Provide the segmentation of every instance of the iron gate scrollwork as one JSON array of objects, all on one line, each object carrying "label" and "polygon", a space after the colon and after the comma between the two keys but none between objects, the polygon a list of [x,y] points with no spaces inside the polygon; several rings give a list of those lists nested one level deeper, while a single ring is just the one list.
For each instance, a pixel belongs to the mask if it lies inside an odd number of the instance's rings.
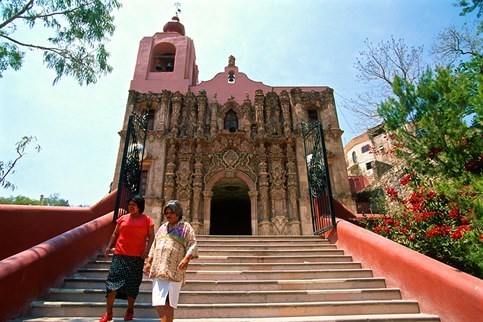
[{"label": "iron gate scrollwork", "polygon": [[314,234],[322,234],[335,226],[335,215],[333,209],[332,195],[326,151],[322,125],[318,122],[311,122],[307,124],[302,122],[302,135],[304,143],[305,157],[307,169],[310,201]]},{"label": "iron gate scrollwork", "polygon": [[145,115],[141,116],[133,114],[129,118],[124,147],[119,179],[114,215],[114,221],[118,218],[120,210],[124,210],[127,211],[127,199],[131,196],[139,193],[141,180],[142,166],[144,157],[147,127],[147,119]]}]

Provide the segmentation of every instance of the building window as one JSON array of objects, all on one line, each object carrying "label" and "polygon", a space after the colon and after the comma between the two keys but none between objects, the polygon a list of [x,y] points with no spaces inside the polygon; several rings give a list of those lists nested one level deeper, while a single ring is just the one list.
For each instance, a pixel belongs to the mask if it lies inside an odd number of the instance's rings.
[{"label": "building window", "polygon": [[229,71],[228,76],[228,83],[235,83],[235,78],[234,71]]},{"label": "building window", "polygon": [[147,115],[146,113],[147,126],[147,130],[154,130],[154,123],[155,111],[153,110],[148,110]]},{"label": "building window", "polygon": [[226,129],[230,131],[230,132],[234,132],[238,130],[238,120],[235,112],[231,109],[226,113],[224,121],[224,129]]},{"label": "building window", "polygon": [[364,145],[361,149],[362,153],[365,153],[369,151],[370,149],[370,145],[368,144],[366,145]]},{"label": "building window", "polygon": [[372,168],[372,162],[367,162],[366,165],[366,170],[371,170]]},{"label": "building window", "polygon": [[173,72],[175,63],[176,48],[172,44],[168,43],[160,43],[153,48],[153,52],[152,61],[150,69],[151,72]]},{"label": "building window", "polygon": [[353,151],[352,154],[352,159],[353,163],[357,163],[357,155],[355,151]]},{"label": "building window", "polygon": [[318,122],[317,110],[308,110],[308,113],[309,123],[314,122]]}]

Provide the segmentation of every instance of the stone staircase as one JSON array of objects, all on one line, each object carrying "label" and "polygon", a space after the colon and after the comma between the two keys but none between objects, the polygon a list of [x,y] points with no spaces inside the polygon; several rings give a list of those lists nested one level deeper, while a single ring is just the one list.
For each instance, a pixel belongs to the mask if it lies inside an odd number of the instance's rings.
[{"label": "stone staircase", "polygon": [[[285,237],[269,236],[198,236],[200,258],[191,261],[186,277],[187,283],[182,289],[179,305],[175,312],[175,322],[199,321],[276,322],[328,321],[440,321],[437,316],[420,313],[417,301],[402,299],[399,289],[386,288],[384,279],[373,277],[372,270],[362,268],[361,263],[353,262],[351,256],[346,254],[328,241],[318,237],[304,236]],[[105,282],[110,262],[101,256],[65,280],[63,288],[52,289],[46,299],[33,302],[29,316],[16,321],[97,321],[105,310]],[[158,321],[155,309],[151,305],[151,280],[144,279],[135,309],[135,321]],[[127,301],[116,300],[114,311],[114,321],[122,321]]]}]

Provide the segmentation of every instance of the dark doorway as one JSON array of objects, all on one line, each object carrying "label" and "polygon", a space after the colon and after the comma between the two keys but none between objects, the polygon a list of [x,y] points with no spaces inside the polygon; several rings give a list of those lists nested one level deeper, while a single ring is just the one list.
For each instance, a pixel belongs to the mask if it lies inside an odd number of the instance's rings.
[{"label": "dark doorway", "polygon": [[250,200],[248,194],[248,186],[242,180],[235,178],[230,179],[222,179],[214,186],[213,191],[214,195],[211,204],[210,235],[251,235],[251,211]]}]

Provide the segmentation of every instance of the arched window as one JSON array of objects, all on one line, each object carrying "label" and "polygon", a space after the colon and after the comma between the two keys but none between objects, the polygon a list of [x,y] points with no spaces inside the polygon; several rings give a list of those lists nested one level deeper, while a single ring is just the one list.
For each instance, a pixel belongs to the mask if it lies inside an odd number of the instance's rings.
[{"label": "arched window", "polygon": [[238,130],[238,119],[235,112],[231,109],[226,113],[224,121],[224,129],[226,129],[230,131],[230,132],[234,132]]},{"label": "arched window", "polygon": [[236,80],[235,79],[234,71],[230,71],[228,77],[228,83],[235,83]]},{"label": "arched window", "polygon": [[174,72],[175,60],[176,49],[173,44],[167,43],[160,43],[153,48],[153,53],[151,65],[150,70],[152,72]]},{"label": "arched window", "polygon": [[353,163],[357,163],[357,155],[355,151],[353,151],[352,154],[352,159]]}]

